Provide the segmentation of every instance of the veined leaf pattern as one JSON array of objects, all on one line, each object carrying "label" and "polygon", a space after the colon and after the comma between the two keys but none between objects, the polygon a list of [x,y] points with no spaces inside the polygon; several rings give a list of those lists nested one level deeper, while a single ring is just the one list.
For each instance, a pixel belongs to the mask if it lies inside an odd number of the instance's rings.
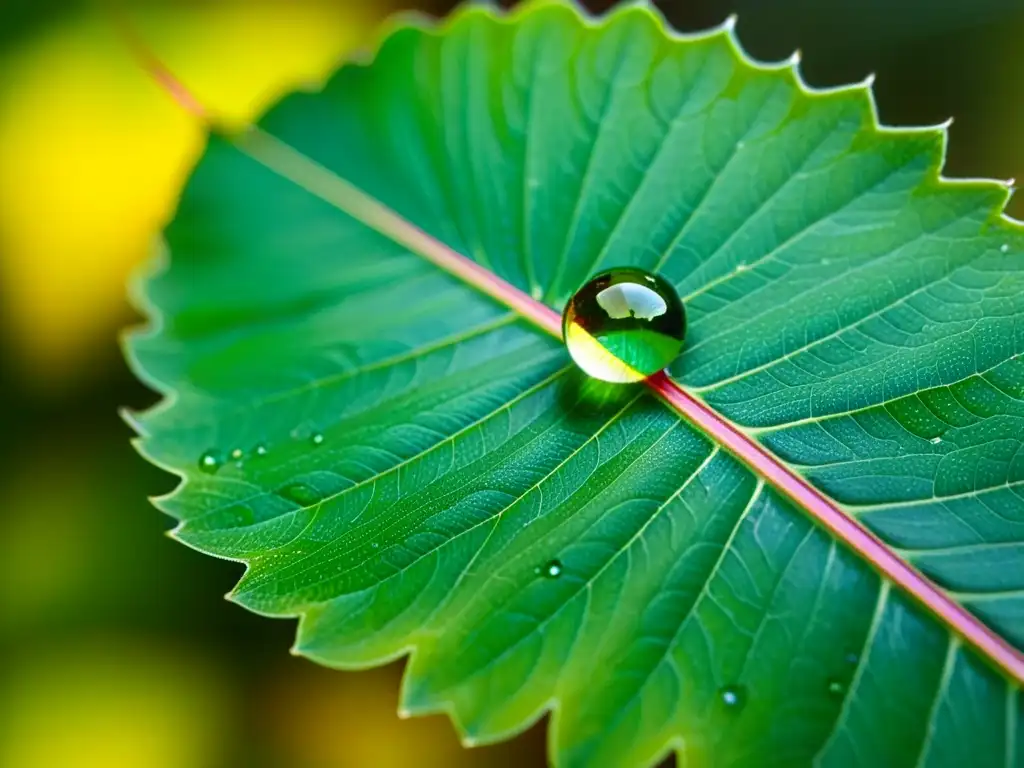
[{"label": "veined leaf pattern", "polygon": [[[996,182],[952,182],[940,178],[945,132],[878,129],[867,85],[818,93],[803,87],[793,65],[754,65],[739,50],[729,27],[691,38],[667,34],[651,10],[634,6],[593,25],[568,6],[536,5],[507,18],[477,7],[460,12],[440,29],[398,26],[368,65],[345,65],[319,93],[291,95],[264,117],[252,138],[213,137],[166,234],[170,265],[147,281],[145,303],[157,326],[129,342],[135,368],[168,398],[137,421],[143,453],[185,479],[159,506],[180,520],[175,536],[200,550],[248,565],[231,599],[263,614],[300,617],[296,650],[330,666],[361,667],[412,653],[402,698],[408,712],[447,711],[470,743],[503,738],[552,710],[552,759],[564,765],[646,765],[676,749],[684,765],[1020,765],[1021,691],[740,462],[641,389],[601,387],[574,370],[559,342],[331,202],[331,185],[352,185],[435,238],[556,309],[592,271],[625,263],[659,271],[685,296],[690,323],[687,347],[671,372],[683,386],[762,442],[1018,647],[1024,645],[1024,458],[1020,452],[1024,419],[1024,276],[1020,227],[999,215],[1009,192]],[[208,450],[224,463],[212,474],[198,460]]]}]

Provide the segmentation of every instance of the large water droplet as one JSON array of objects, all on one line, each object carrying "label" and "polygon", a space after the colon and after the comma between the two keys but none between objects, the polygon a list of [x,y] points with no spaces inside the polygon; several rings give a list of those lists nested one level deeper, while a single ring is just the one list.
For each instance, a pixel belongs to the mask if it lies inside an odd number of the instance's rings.
[{"label": "large water droplet", "polygon": [[569,300],[563,313],[563,335],[570,355],[579,367],[595,378],[614,383],[637,382],[663,369],[677,357],[682,347],[686,328],[684,308],[674,288],[662,278],[635,268],[617,268],[599,274],[582,286]]},{"label": "large water droplet", "polygon": [[744,686],[736,684],[732,684],[724,687],[720,691],[720,697],[723,704],[730,709],[737,710],[741,709],[746,703],[746,690]]},{"label": "large water droplet", "polygon": [[219,452],[213,450],[209,450],[202,455],[199,460],[199,468],[204,472],[211,474],[216,473],[222,464],[223,459]]},{"label": "large water droplet", "polygon": [[308,506],[316,503],[321,500],[321,494],[311,487],[302,483],[293,483],[283,487],[277,491],[279,495],[301,506]]}]

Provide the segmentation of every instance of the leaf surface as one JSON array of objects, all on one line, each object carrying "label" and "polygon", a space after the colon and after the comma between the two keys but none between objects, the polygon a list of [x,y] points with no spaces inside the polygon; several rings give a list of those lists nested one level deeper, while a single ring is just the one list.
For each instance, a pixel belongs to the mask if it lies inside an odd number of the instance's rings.
[{"label": "leaf surface", "polygon": [[599,386],[574,369],[558,341],[457,277],[440,270],[348,199],[367,195],[439,242],[556,309],[594,270],[628,264],[659,272],[679,288],[690,318],[686,349],[670,372],[680,384],[771,450],[1017,647],[1024,645],[1024,359],[1024,237],[1000,212],[1008,194],[1002,184],[941,180],[945,131],[879,129],[867,86],[812,93],[790,65],[758,66],[741,54],[729,28],[692,38],[667,34],[649,9],[629,8],[593,25],[567,6],[537,5],[508,18],[473,7],[438,29],[398,27],[369,64],[344,66],[319,93],[292,94],[243,137],[213,136],[166,234],[170,266],[147,281],[145,301],[158,326],[129,343],[136,370],[169,398],[138,420],[143,453],[185,479],[159,506],[180,520],[176,537],[202,551],[248,564],[232,599],[262,614],[300,617],[296,650],[329,666],[360,667],[411,653],[402,706],[414,713],[447,710],[470,743],[503,738],[552,709],[552,757],[563,765],[646,765],[675,749],[687,765],[1022,765],[1020,689],[734,456],[642,388]]}]

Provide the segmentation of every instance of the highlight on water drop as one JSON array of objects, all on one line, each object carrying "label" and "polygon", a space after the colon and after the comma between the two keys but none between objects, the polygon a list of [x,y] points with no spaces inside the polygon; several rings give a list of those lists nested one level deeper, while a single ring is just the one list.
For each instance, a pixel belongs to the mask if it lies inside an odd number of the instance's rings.
[{"label": "highlight on water drop", "polygon": [[686,329],[685,311],[676,290],[664,279],[640,269],[630,267],[612,269],[598,274],[581,287],[568,301],[563,313],[563,337],[571,357],[581,369],[594,378],[614,383],[638,382],[663,369],[675,359],[682,348]]},{"label": "highlight on water drop", "polygon": [[746,702],[746,690],[744,686],[733,684],[722,688],[719,693],[722,703],[728,708],[734,710],[738,710],[742,708]]},{"label": "highlight on water drop", "polygon": [[828,686],[828,690],[829,694],[835,697],[843,697],[846,692],[846,686],[839,680],[834,679],[829,681]]},{"label": "highlight on water drop", "polygon": [[561,561],[554,559],[549,561],[542,566],[535,567],[535,573],[551,579],[557,578],[563,573],[563,567]]},{"label": "highlight on water drop", "polygon": [[216,473],[224,461],[219,452],[213,450],[209,450],[202,455],[199,460],[199,468],[204,472],[211,474]]}]

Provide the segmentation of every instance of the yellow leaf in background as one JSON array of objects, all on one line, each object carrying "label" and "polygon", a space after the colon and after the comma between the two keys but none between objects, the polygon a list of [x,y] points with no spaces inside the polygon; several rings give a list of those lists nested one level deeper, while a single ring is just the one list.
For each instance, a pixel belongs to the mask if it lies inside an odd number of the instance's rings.
[{"label": "yellow leaf in background", "polygon": [[[98,361],[112,361],[114,331],[130,316],[124,296],[125,278],[148,252],[156,234],[171,215],[183,181],[202,148],[204,132],[196,120],[181,110],[138,64],[102,7],[49,28],[0,59],[0,330],[15,353],[17,370],[39,387],[61,389],[97,372]],[[289,88],[321,79],[347,51],[365,40],[373,14],[360,5],[285,1],[257,3],[213,3],[132,10],[130,17],[143,40],[211,111],[235,121],[250,119]]]},{"label": "yellow leaf in background", "polygon": [[0,687],[0,768],[201,768],[222,765],[232,724],[232,703],[221,680],[203,659],[142,640],[102,638],[84,642],[78,637],[75,642],[32,652],[28,657],[7,658],[9,672]]}]

